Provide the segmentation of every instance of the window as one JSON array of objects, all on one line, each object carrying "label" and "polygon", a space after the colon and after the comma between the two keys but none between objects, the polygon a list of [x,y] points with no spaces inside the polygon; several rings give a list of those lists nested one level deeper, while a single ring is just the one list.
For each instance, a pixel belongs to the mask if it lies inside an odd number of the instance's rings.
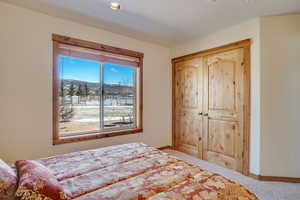
[{"label": "window", "polygon": [[121,135],[137,133],[142,132],[142,70],[143,54],[138,52],[117,48],[58,35],[53,34],[53,102],[53,144],[58,144]]}]

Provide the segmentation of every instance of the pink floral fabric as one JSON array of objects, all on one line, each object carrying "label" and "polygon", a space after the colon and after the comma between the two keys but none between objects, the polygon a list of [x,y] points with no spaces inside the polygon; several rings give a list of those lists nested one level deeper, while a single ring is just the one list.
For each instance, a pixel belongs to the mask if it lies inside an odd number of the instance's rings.
[{"label": "pink floral fabric", "polygon": [[18,189],[17,190],[16,195],[22,199],[27,200],[31,199],[48,200],[52,199],[53,200],[62,200],[67,199],[62,187],[57,180],[46,167],[35,161],[26,160],[22,161],[17,161],[16,166],[18,171],[19,179]]},{"label": "pink floral fabric", "polygon": [[80,152],[62,155],[41,159],[36,161],[47,167],[53,174],[59,183],[67,197],[76,200],[141,200],[145,199],[154,200],[182,200],[186,199],[197,200],[257,200],[257,197],[242,186],[217,174],[208,172],[195,165],[183,161],[166,153],[141,143],[127,144]]},{"label": "pink floral fabric", "polygon": [[7,200],[14,199],[14,195],[17,187],[17,176],[14,170],[8,165],[3,161],[0,158],[0,199],[3,200]]}]

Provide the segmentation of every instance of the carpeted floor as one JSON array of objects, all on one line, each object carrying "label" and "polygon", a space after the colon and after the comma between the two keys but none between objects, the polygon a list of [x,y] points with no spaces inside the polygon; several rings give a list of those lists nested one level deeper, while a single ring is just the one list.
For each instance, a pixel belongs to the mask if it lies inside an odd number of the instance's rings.
[{"label": "carpeted floor", "polygon": [[196,158],[180,152],[172,150],[164,150],[164,151],[184,160],[197,165],[212,172],[218,173],[230,179],[238,182],[246,187],[251,191],[257,195],[260,200],[300,200],[300,184],[294,183],[272,182],[265,182],[259,181],[243,175],[239,173],[216,165]]}]

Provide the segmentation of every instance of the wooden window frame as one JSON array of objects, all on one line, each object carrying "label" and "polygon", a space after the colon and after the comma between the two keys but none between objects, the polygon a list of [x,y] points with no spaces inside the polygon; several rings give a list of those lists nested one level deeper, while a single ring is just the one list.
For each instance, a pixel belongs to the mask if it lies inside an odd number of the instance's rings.
[{"label": "wooden window frame", "polygon": [[[53,110],[53,145],[83,141],[87,140],[91,140],[109,137],[141,133],[143,130],[143,62],[144,54],[139,52],[134,51],[110,46],[93,42],[78,39],[60,35],[56,34],[52,34],[53,48]],[[59,132],[59,86],[58,59],[59,55],[63,55],[64,48],[67,52],[69,48],[80,49],[77,56],[93,60],[97,60],[101,62],[109,62],[113,61],[114,64],[122,64],[127,65],[129,64],[139,69],[136,82],[137,90],[136,115],[137,127],[132,129],[120,130],[112,130],[95,132],[91,133],[87,132],[80,135],[68,136],[60,137]]]}]

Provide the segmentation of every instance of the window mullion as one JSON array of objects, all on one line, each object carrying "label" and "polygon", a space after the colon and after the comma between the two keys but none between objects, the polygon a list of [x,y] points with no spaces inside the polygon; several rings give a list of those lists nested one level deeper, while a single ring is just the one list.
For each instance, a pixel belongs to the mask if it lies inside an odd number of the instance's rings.
[{"label": "window mullion", "polygon": [[100,65],[100,91],[99,96],[100,94],[100,100],[99,104],[100,104],[99,108],[100,114],[100,131],[103,131],[104,129],[104,84],[103,86],[104,80],[104,63],[101,62]]}]

